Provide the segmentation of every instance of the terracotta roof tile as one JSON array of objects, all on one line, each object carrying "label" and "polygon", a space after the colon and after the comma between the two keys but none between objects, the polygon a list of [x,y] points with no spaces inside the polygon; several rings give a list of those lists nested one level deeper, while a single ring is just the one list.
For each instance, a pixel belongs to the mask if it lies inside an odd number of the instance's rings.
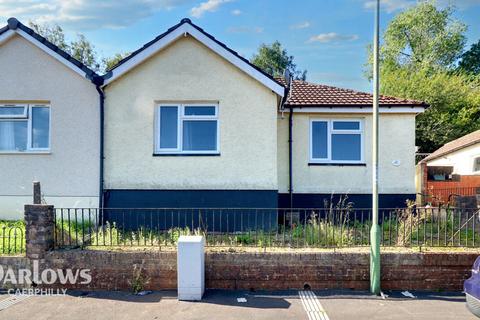
[{"label": "terracotta roof tile", "polygon": [[[372,94],[357,91],[319,84],[310,83],[305,81],[297,80],[293,80],[290,92],[285,104],[288,106],[309,107],[336,106],[334,107],[365,106],[372,106]],[[398,98],[382,95],[380,98],[380,104],[386,106],[420,106],[427,107],[426,103],[419,101]],[[285,80],[281,78],[277,78],[276,80],[286,86]]]},{"label": "terracotta roof tile", "polygon": [[422,160],[423,162],[427,162],[441,157],[452,152],[462,149],[480,142],[480,129],[471,133],[461,137],[457,139],[447,143],[438,149],[427,157]]}]

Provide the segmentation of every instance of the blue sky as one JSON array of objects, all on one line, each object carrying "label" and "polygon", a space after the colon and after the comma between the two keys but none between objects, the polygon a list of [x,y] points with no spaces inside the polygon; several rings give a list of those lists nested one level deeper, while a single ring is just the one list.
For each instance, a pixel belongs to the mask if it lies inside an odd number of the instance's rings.
[{"label": "blue sky", "polygon": [[[191,18],[193,22],[247,58],[251,57],[261,43],[270,43],[278,39],[293,57],[300,68],[309,70],[306,78],[310,81],[366,91],[370,91],[370,83],[362,76],[366,54],[366,45],[372,41],[373,17],[370,0],[125,0],[121,1],[117,0],[51,0],[47,1],[27,0],[0,0],[0,18],[6,23],[7,17],[14,16],[26,23],[30,20],[51,23],[57,23],[64,28],[68,38],[74,37],[76,32],[84,33],[94,44],[96,51],[104,57],[117,52],[133,51],[185,17]],[[468,25],[468,46],[480,38],[480,0],[439,0],[439,6],[451,1],[457,8],[456,17]],[[382,7],[382,29],[397,14],[417,1],[415,0],[384,0]]]}]

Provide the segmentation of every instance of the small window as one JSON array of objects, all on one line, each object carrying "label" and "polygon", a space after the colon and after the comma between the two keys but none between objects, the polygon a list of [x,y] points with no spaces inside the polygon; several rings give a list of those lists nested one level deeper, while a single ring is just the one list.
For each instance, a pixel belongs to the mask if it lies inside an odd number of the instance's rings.
[{"label": "small window", "polygon": [[455,169],[451,166],[427,166],[427,180],[430,181],[449,181],[453,180],[453,169]]},{"label": "small window", "polygon": [[194,106],[196,107],[191,106],[187,106],[183,109],[185,110],[184,115],[187,116],[215,116],[216,114],[216,107],[212,106]]},{"label": "small window", "polygon": [[0,152],[17,152],[40,151],[48,151],[50,147],[50,107],[43,105],[0,105]]},{"label": "small window", "polygon": [[310,159],[312,162],[325,163],[361,163],[363,160],[363,141],[362,120],[311,120],[310,139]]},{"label": "small window", "polygon": [[333,130],[360,130],[360,122],[358,121],[333,121]]},{"label": "small window", "polygon": [[28,106],[24,105],[0,105],[0,119],[3,118],[27,118],[27,116]]},{"label": "small window", "polygon": [[480,156],[475,158],[474,159],[474,166],[473,171],[476,172],[480,172]]},{"label": "small window", "polygon": [[164,105],[158,105],[157,112],[157,129],[155,134],[156,142],[156,153],[201,154],[218,153],[218,105],[198,105],[186,104]]}]

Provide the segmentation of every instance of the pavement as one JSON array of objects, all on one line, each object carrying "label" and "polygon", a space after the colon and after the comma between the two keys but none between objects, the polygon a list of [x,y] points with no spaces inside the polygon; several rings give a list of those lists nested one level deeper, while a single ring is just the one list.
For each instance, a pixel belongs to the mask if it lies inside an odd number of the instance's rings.
[{"label": "pavement", "polygon": [[411,292],[416,298],[407,298],[399,292],[387,292],[387,298],[372,296],[366,292],[350,291],[283,291],[267,292],[207,290],[201,302],[177,301],[175,291],[158,291],[142,296],[138,296],[123,292],[69,292],[63,296],[11,296],[7,294],[0,295],[0,319],[67,319],[71,320],[84,319],[166,319],[170,320],[211,319],[272,319],[276,320],[289,319],[325,320],[346,319],[364,320],[362,319],[476,319],[466,308],[464,295],[459,292],[431,293]]}]

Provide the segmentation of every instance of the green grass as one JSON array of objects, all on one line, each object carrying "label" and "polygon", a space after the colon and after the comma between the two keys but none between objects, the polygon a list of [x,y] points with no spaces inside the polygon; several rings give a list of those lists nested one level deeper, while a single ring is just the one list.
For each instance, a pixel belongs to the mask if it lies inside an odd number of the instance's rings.
[{"label": "green grass", "polygon": [[473,229],[473,221],[460,221],[450,212],[446,212],[444,219],[434,219],[430,216],[409,216],[403,220],[394,218],[385,220],[382,226],[382,241],[384,245],[423,246],[441,246],[445,247],[454,246],[470,247],[479,243],[480,237],[480,233]]},{"label": "green grass", "polygon": [[[202,230],[191,230],[187,228],[175,228],[160,231],[143,228],[131,231],[126,231],[113,224],[106,223],[105,226],[96,226],[91,223],[57,222],[57,243],[61,247],[113,247],[117,246],[130,247],[147,247],[151,246],[164,247],[175,247],[180,235],[204,235],[208,246],[231,247],[262,247],[319,248],[368,246],[371,221],[367,220],[354,220],[347,215],[340,213],[319,219],[313,214],[307,221],[294,223],[291,227],[278,226],[275,230],[248,230],[241,232],[222,233],[209,231],[206,235]],[[459,221],[458,216],[449,211],[445,211],[443,218],[433,217],[427,213],[413,214],[407,210],[397,216],[393,214],[381,222],[381,233],[382,246],[415,247],[477,247],[480,239],[480,233],[474,230],[471,219],[464,217]]]}]

